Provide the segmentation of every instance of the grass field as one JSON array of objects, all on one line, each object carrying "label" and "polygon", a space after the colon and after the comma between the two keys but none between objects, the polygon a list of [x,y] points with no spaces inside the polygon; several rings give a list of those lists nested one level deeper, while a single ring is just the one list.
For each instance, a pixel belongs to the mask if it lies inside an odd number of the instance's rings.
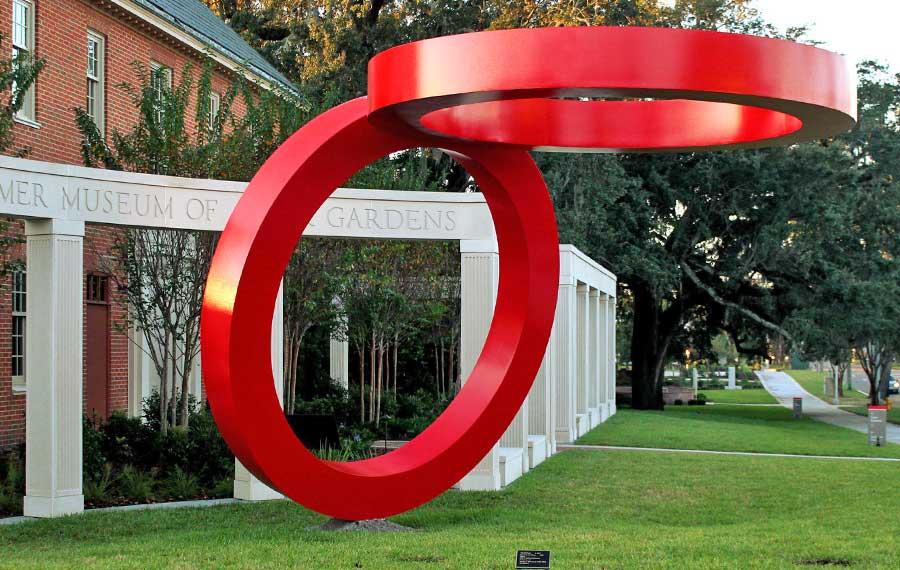
[{"label": "grass field", "polygon": [[706,406],[670,406],[663,412],[641,412],[623,409],[605,423],[580,438],[577,443],[627,446],[802,454],[900,458],[900,445],[891,444],[880,448],[867,445],[866,435],[809,419],[793,420],[791,410],[780,407],[710,405]]},{"label": "grass field", "polygon": [[778,404],[777,400],[764,389],[760,388],[756,389],[728,390],[701,390],[698,392],[705,395],[710,402],[736,404]]},{"label": "grass field", "polygon": [[392,519],[419,531],[399,534],[324,533],[305,530],[325,519],[285,501],[195,509],[92,514],[0,528],[0,570],[198,569],[261,570],[403,569],[512,570],[516,549],[551,549],[553,570],[618,569],[758,570],[813,568],[816,561],[846,562],[857,568],[894,570],[900,566],[900,550],[886,537],[900,511],[900,493],[880,493],[877,509],[854,508],[871,501],[871,491],[897,475],[897,464],[810,459],[670,455],[650,452],[568,451],[555,456],[502,492],[448,492],[428,505]]},{"label": "grass field", "polygon": [[[824,388],[823,375],[813,370],[785,370],[785,372],[801,385],[806,391],[830,404],[833,402],[833,394],[824,394]],[[867,396],[854,390],[847,390],[845,387],[844,395],[840,400],[840,404],[852,406],[857,405],[865,405],[867,402]]]}]

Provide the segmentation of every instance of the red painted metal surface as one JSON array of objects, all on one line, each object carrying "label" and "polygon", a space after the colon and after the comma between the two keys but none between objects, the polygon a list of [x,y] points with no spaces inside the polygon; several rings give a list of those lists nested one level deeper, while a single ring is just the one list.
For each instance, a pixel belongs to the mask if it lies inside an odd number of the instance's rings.
[{"label": "red painted metal surface", "polygon": [[[306,507],[341,519],[368,519],[400,513],[433,498],[460,480],[481,460],[506,429],[526,397],[544,355],[554,317],[559,273],[558,236],[551,200],[537,166],[525,151],[493,145],[446,140],[420,134],[398,134],[372,126],[367,119],[368,102],[363,97],[335,108],[314,119],[285,142],[257,173],[233,212],[217,246],[208,279],[201,322],[204,379],[212,410],[224,437],[239,460],[255,475]],[[445,148],[477,179],[492,214],[501,253],[499,287],[494,318],[482,353],[459,394],[432,426],[400,449],[376,458],[348,463],[320,461],[302,446],[289,427],[276,396],[271,365],[271,318],[282,274],[303,229],[333,190],[361,167],[392,152],[418,146]]]},{"label": "red painted metal surface", "polygon": [[[855,71],[839,54],[789,41],[707,31],[629,27],[581,27],[490,31],[435,38],[398,46],[376,55],[369,63],[369,103],[373,122],[395,129],[400,122],[420,131],[454,138],[511,144],[539,150],[629,152],[696,150],[782,145],[836,134],[852,127],[856,114]],[[565,98],[652,98],[658,100],[580,101]]]},{"label": "red painted metal surface", "polygon": [[[413,508],[443,492],[469,472],[501,436],[527,395],[545,351],[555,310],[559,269],[557,229],[547,189],[527,150],[656,152],[770,146],[832,135],[850,128],[855,121],[856,101],[854,74],[840,55],[791,42],[707,31],[636,28],[557,28],[483,32],[425,40],[384,51],[369,62],[369,97],[348,102],[317,117],[285,142],[257,173],[230,218],[213,259],[204,300],[201,337],[206,390],[219,427],[237,457],[253,474],[309,508],[344,520],[383,517]],[[271,318],[280,279],[303,229],[332,190],[369,162],[395,151],[418,146],[446,148],[477,179],[492,212],[501,251],[499,289],[494,318],[482,353],[462,390],[436,422],[404,447],[378,458],[349,463],[321,462],[302,446],[286,422],[275,392],[270,357]],[[621,100],[581,101],[572,98],[617,98]]]}]

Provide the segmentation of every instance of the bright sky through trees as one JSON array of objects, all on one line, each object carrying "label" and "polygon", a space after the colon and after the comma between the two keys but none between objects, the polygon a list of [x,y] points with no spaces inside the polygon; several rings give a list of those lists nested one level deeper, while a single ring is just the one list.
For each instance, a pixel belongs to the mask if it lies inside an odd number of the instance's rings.
[{"label": "bright sky through trees", "polygon": [[822,43],[822,47],[847,55],[855,61],[874,59],[889,65],[893,72],[900,72],[900,43],[896,35],[896,25],[900,16],[900,0],[857,0],[853,3],[842,0],[757,0],[756,5],[763,17],[782,30],[792,26],[805,26],[809,27],[808,38]]}]

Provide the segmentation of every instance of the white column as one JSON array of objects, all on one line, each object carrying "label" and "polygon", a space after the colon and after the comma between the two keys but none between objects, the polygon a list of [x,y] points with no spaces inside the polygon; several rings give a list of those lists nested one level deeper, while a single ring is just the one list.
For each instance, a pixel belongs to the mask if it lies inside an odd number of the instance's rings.
[{"label": "white column", "polygon": [[608,351],[607,361],[609,374],[608,375],[609,382],[608,386],[609,392],[608,392],[610,411],[610,415],[616,414],[616,396],[615,392],[616,384],[616,316],[616,297],[611,295],[608,299],[607,341]]},{"label": "white column", "polygon": [[[464,240],[460,242],[461,264],[461,276],[460,299],[461,309],[460,354],[460,371],[462,384],[466,382],[482,350],[491,322],[495,305],[499,274],[499,257],[496,241],[474,241]],[[460,490],[499,490],[501,486],[499,446],[495,445],[477,466],[458,483]]]},{"label": "white column", "polygon": [[576,421],[577,435],[580,436],[587,432],[589,428],[590,418],[588,404],[588,374],[589,370],[588,353],[589,326],[588,311],[588,285],[578,284],[576,291],[576,325],[577,329],[575,337],[576,371]]},{"label": "white column", "polygon": [[[283,403],[283,324],[284,320],[283,311],[283,281],[276,300],[273,316],[271,348],[272,367],[278,400]],[[235,463],[234,498],[249,501],[258,501],[278,499],[284,498],[282,494],[266,485],[254,476],[236,459]]]},{"label": "white column", "polygon": [[529,468],[533,468],[555,452],[555,382],[554,361],[555,353],[552,349],[555,343],[556,327],[554,323],[549,342],[542,362],[528,397],[528,460]]},{"label": "white column", "polygon": [[349,389],[349,343],[345,340],[330,338],[330,378],[345,389]]},{"label": "white column", "polygon": [[727,389],[733,390],[737,389],[736,380],[736,372],[735,367],[732,366],[727,368],[728,380],[728,384]]},{"label": "white column", "polygon": [[27,316],[25,373],[27,390],[26,405],[26,487],[23,515],[33,517],[52,517],[82,512],[84,508],[82,485],[83,340],[83,255],[84,223],[59,220],[26,220],[26,312]]},{"label": "white column", "polygon": [[576,359],[574,345],[576,334],[576,291],[575,282],[563,283],[561,278],[559,289],[555,320],[555,327],[556,335],[554,348],[556,354],[556,443],[566,443],[574,441],[576,436],[575,414],[576,416],[575,395]]},{"label": "white column", "polygon": [[[330,370],[329,375],[331,379],[346,390],[349,388],[349,343],[346,337],[347,333],[347,329],[346,314],[338,322],[329,343],[329,354]],[[340,307],[342,303],[340,299],[336,298],[333,302],[336,306]]]},{"label": "white column", "polygon": [[602,295],[598,289],[591,289],[589,295],[590,329],[591,336],[589,345],[590,359],[590,373],[591,399],[589,403],[594,412],[591,428],[605,421],[608,416],[607,400],[604,363],[602,359],[604,355],[603,347],[604,337],[602,325]]},{"label": "white column", "polygon": [[597,347],[600,372],[600,407],[603,414],[602,422],[607,420],[612,412],[612,405],[610,401],[610,397],[615,401],[615,379],[610,376],[609,365],[609,330],[610,296],[601,292],[599,300],[599,314],[597,318],[600,322],[598,326],[600,332],[597,341]]},{"label": "white column", "polygon": [[128,416],[140,418],[142,414],[142,402],[151,394],[150,380],[152,375],[151,370],[151,361],[147,354],[145,337],[137,323],[133,322],[128,330],[129,341],[128,360],[129,385],[128,392]]}]

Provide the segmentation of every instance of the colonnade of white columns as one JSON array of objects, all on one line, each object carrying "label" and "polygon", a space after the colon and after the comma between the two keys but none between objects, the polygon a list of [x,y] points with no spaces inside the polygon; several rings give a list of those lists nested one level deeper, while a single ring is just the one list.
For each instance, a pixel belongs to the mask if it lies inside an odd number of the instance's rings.
[{"label": "colonnade of white columns", "polygon": [[[28,329],[26,337],[26,354],[47,354],[46,358],[27,358],[28,395],[26,399],[26,489],[24,515],[44,518],[81,512],[84,504],[82,485],[82,307],[84,222],[52,220],[26,221]],[[561,246],[561,269],[556,317],[546,355],[526,401],[501,439],[472,472],[458,483],[460,489],[501,489],[554,453],[558,444],[572,441],[615,412],[615,277],[571,246]],[[465,379],[478,359],[492,319],[499,275],[499,257],[495,241],[461,241],[461,321],[460,369]],[[238,462],[234,482],[235,497],[248,500],[264,500],[282,497],[249,474]],[[283,299],[280,291],[273,316],[272,359],[276,388],[281,398],[283,333],[282,318]],[[332,374],[340,381],[347,381],[347,342],[332,341]],[[133,353],[131,390],[148,385],[145,359]],[[138,414],[141,394],[130,395],[129,410]]]},{"label": "colonnade of white columns", "polygon": [[[561,266],[556,316],[545,356],[528,397],[514,420],[496,445],[485,457],[457,486],[463,490],[495,490],[507,485],[554,453],[558,444],[573,441],[615,413],[615,276],[572,246],[565,245],[560,248]],[[499,271],[499,257],[495,241],[461,241],[461,333],[460,358],[462,379],[466,378],[480,355],[493,314]]]}]

